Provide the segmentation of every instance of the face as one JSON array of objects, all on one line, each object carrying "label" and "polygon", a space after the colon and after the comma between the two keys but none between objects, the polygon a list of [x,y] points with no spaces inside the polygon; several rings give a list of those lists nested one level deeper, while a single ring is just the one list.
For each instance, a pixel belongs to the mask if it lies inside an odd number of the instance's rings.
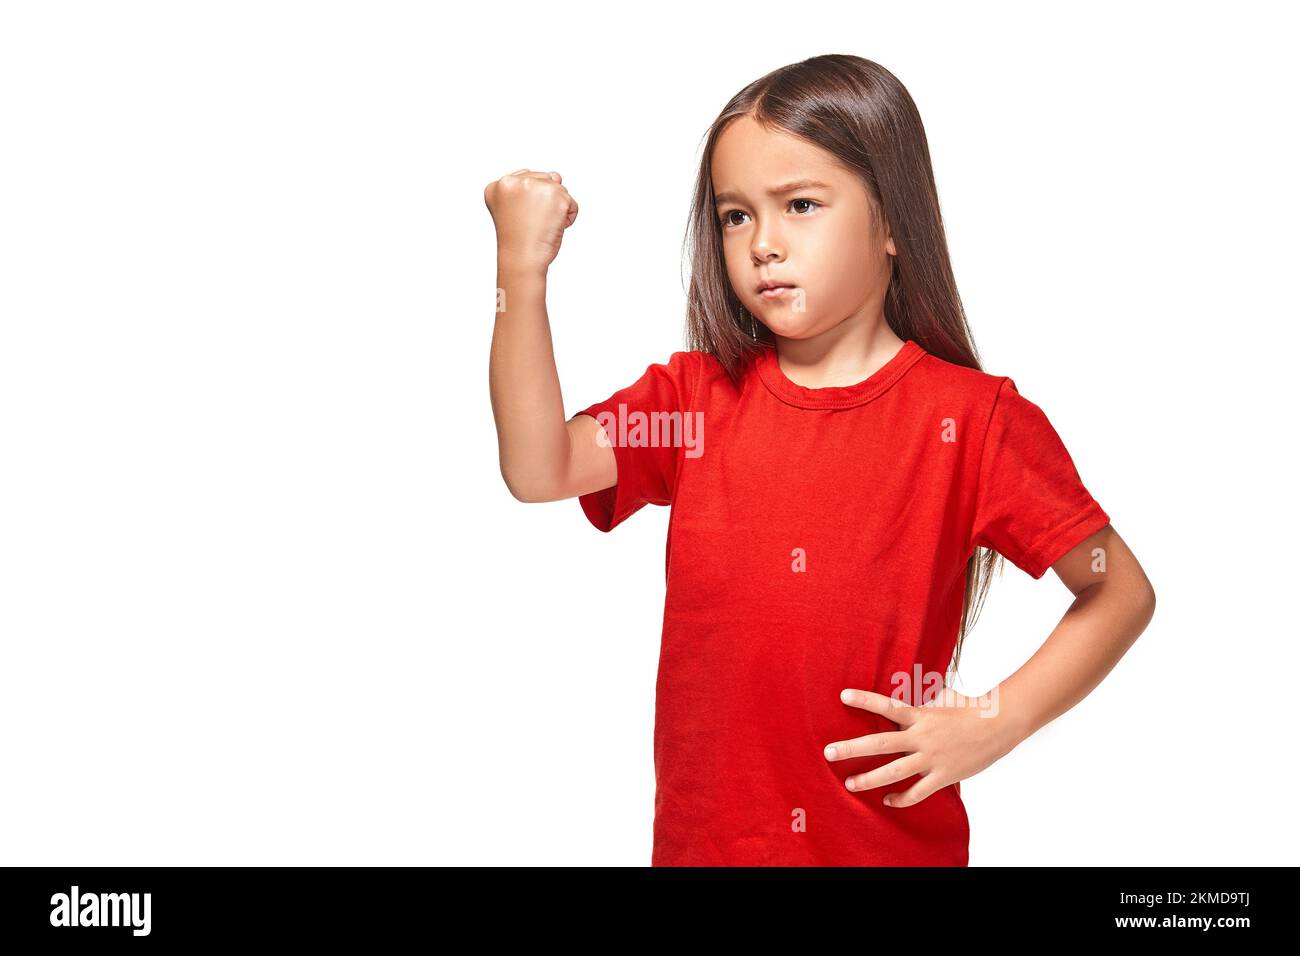
[{"label": "face", "polygon": [[[887,229],[877,225],[865,184],[824,149],[782,131],[766,129],[748,115],[732,121],[716,142],[711,174],[728,275],[734,291],[747,309],[777,336],[800,339],[812,338],[846,322],[861,323],[882,321],[884,296],[890,279],[890,258],[896,251]],[[759,286],[765,279],[787,284],[786,290],[762,295]]]}]

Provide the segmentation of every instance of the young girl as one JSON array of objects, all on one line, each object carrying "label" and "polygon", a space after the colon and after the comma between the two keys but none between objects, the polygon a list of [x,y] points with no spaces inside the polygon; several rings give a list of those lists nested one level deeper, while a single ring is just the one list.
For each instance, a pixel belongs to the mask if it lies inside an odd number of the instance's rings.
[{"label": "young girl", "polygon": [[[607,532],[648,503],[672,505],[666,557],[667,588],[656,696],[654,865],[967,865],[969,830],[958,782],[980,772],[1090,692],[1143,630],[1154,612],[1154,589],[1087,489],[1049,419],[1005,377],[982,372],[955,287],[922,123],[908,92],[888,70],[856,56],[827,55],[784,67],[750,84],[729,102],[708,133],[691,212],[692,274],[687,312],[691,350],[674,353],[615,394],[565,420],[544,308],[546,272],[578,210],[558,174],[520,170],[488,185],[485,195],[498,235],[498,306],[489,374],[503,477],[516,499],[535,502],[577,497],[590,523]],[[1001,554],[1037,580],[1051,567],[1077,598],[1046,643],[1022,668],[983,697],[966,698],[945,685]]]}]

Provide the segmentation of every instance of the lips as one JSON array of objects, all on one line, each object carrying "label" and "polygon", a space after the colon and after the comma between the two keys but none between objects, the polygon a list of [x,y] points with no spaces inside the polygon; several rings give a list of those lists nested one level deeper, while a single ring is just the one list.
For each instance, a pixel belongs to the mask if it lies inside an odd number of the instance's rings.
[{"label": "lips", "polygon": [[766,299],[777,299],[782,297],[792,290],[795,286],[780,284],[766,284],[760,287],[759,292],[760,296]]}]

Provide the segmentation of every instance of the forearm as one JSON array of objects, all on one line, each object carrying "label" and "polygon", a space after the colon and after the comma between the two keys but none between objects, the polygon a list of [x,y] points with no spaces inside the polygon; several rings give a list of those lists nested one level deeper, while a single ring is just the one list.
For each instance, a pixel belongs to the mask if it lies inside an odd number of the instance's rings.
[{"label": "forearm", "polygon": [[537,500],[559,479],[568,463],[569,443],[546,306],[547,272],[543,269],[521,267],[499,259],[497,271],[498,302],[490,354],[489,383],[492,407],[497,431],[501,473],[513,495],[521,500]]},{"label": "forearm", "polygon": [[1143,631],[1154,613],[1154,598],[1141,571],[1120,576],[1111,575],[1081,591],[1049,637],[1029,661],[996,688],[998,714],[1004,717],[1018,740],[1023,740],[1074,706],[1099,684]]}]

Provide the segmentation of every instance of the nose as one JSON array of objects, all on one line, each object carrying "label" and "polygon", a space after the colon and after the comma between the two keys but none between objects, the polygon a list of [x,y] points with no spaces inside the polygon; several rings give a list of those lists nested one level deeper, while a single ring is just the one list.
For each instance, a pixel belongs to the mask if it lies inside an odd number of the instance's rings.
[{"label": "nose", "polygon": [[751,244],[751,256],[755,262],[760,262],[782,258],[784,254],[783,241],[775,227],[770,225],[758,225],[753,232]]}]

